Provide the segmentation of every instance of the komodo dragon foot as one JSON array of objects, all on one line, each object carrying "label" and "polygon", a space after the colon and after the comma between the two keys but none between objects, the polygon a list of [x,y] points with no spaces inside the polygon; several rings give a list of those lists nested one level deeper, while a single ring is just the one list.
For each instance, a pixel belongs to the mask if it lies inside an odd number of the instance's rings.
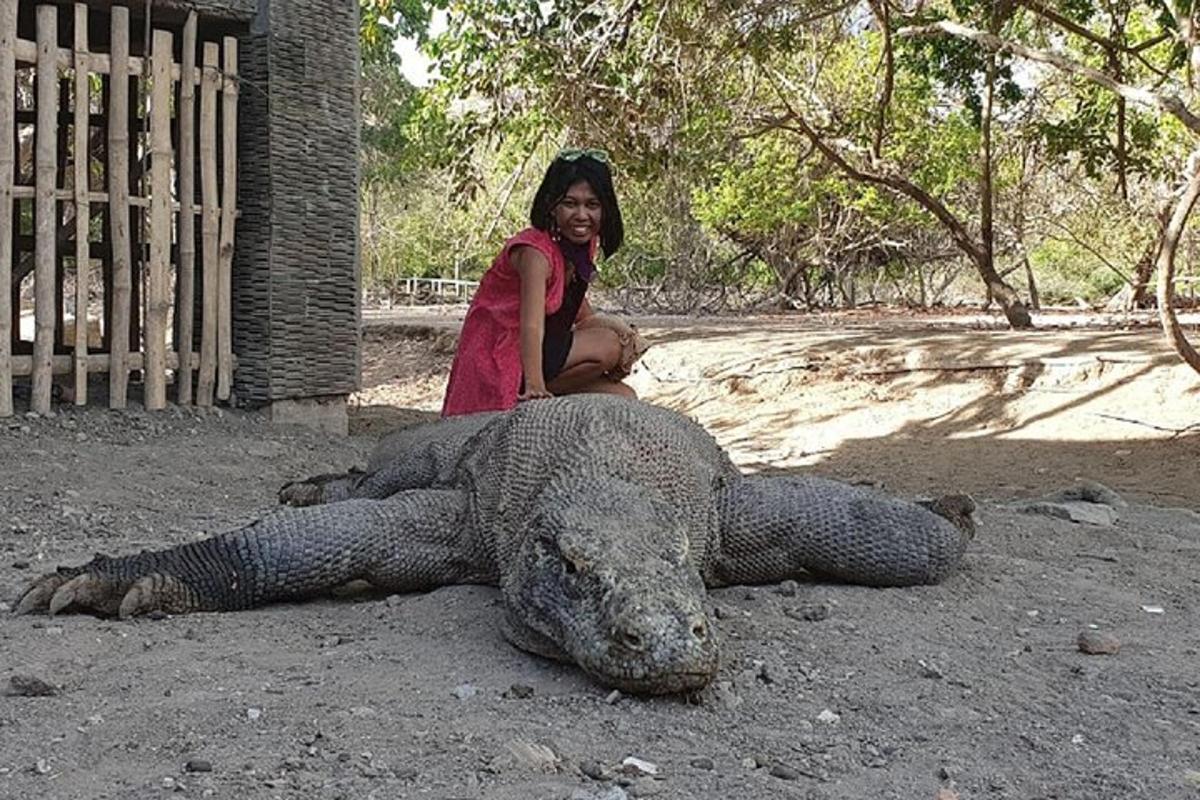
[{"label": "komodo dragon foot", "polygon": [[976,530],[976,525],[973,515],[977,507],[976,503],[969,495],[961,494],[949,494],[926,501],[917,501],[917,503],[951,522],[970,539],[974,537]]},{"label": "komodo dragon foot", "polygon": [[88,609],[101,616],[117,616],[123,618],[155,611],[182,613],[203,609],[203,605],[194,591],[176,578],[160,573],[151,573],[135,578],[123,578],[106,569],[113,560],[98,554],[93,561],[79,567],[59,567],[57,571],[38,578],[19,596],[15,605],[15,614],[26,614],[41,611],[54,615],[69,607]]},{"label": "komodo dragon foot", "polygon": [[354,489],[364,475],[361,470],[351,469],[348,473],[325,474],[314,476],[303,480],[290,482],[281,487],[278,493],[279,504],[295,507],[301,507],[324,504],[352,496]]}]

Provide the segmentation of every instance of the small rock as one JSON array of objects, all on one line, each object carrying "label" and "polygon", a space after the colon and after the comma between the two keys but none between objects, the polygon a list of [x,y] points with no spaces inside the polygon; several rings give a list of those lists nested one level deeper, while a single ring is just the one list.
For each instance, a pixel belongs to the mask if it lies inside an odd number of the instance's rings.
[{"label": "small rock", "polygon": [[932,662],[928,662],[924,660],[919,660],[918,663],[921,669],[921,676],[925,678],[937,680],[944,678],[944,673],[937,665]]},{"label": "small rock", "polygon": [[1162,606],[1152,605],[1142,605],[1140,609],[1144,612],[1152,614],[1163,614],[1166,612]]},{"label": "small rock", "polygon": [[395,608],[398,607],[404,603],[404,597],[399,594],[392,594],[387,597],[385,601],[386,605],[391,608]]},{"label": "small rock", "polygon": [[534,687],[520,684],[513,684],[510,688],[503,693],[501,697],[516,699],[528,699],[534,696],[535,692]]},{"label": "small rock", "polygon": [[474,686],[468,683],[464,683],[456,687],[452,691],[453,695],[460,700],[465,701],[475,696],[478,691]]},{"label": "small rock", "polygon": [[640,774],[653,776],[658,774],[659,770],[658,766],[651,762],[632,756],[628,756],[622,762],[622,768],[628,774],[636,775]]},{"label": "small rock", "polygon": [[59,688],[34,676],[26,675],[12,675],[9,681],[9,687],[6,693],[11,696],[34,697],[46,697],[55,696],[60,693]]},{"label": "small rock", "polygon": [[1112,506],[1078,501],[1059,502],[1037,501],[1018,506],[1018,510],[1025,513],[1042,515],[1100,527],[1108,527],[1113,525],[1118,517]]},{"label": "small rock", "polygon": [[689,763],[694,768],[704,770],[713,770],[715,767],[713,760],[706,757],[693,758]]},{"label": "small rock", "polygon": [[34,771],[38,774],[46,774],[50,772],[51,768],[48,761],[45,759],[36,759],[34,766]]},{"label": "small rock", "polygon": [[568,800],[627,800],[629,795],[621,787],[611,786],[600,790],[578,789],[574,790]]},{"label": "small rock", "polygon": [[195,773],[205,773],[213,771],[212,763],[204,759],[191,759],[185,764],[184,771]]},{"label": "small rock", "polygon": [[742,767],[753,770],[759,767],[758,761],[753,757],[748,756],[742,758],[739,763],[740,763]]},{"label": "small rock", "polygon": [[164,777],[161,782],[161,787],[168,790],[176,788],[176,780],[171,777]]},{"label": "small rock", "polygon": [[628,786],[628,796],[636,798],[650,797],[658,795],[665,791],[665,786],[654,780],[648,777],[635,780]]},{"label": "small rock", "polygon": [[801,777],[799,772],[783,764],[775,764],[769,769],[769,774],[782,780],[793,781]]},{"label": "small rock", "polygon": [[612,705],[616,704],[621,698],[621,694],[619,690],[614,689],[606,696],[605,701],[607,704]]},{"label": "small rock", "polygon": [[1200,771],[1194,770],[1186,770],[1183,775],[1184,781],[1196,789],[1200,790]]},{"label": "small rock", "polygon": [[1083,481],[1075,485],[1054,494],[1049,499],[1059,502],[1070,502],[1075,501],[1105,505],[1115,508],[1124,508],[1129,505],[1118,493],[1100,483],[1091,481]]},{"label": "small rock", "polygon": [[824,620],[829,617],[831,610],[830,605],[823,603],[817,603],[815,604],[808,604],[792,608],[788,608],[784,609],[785,615],[796,620],[814,622]]},{"label": "small rock", "polygon": [[607,780],[608,774],[602,765],[595,761],[587,760],[579,764],[580,771],[587,777],[597,781]]},{"label": "small rock", "polygon": [[829,709],[824,709],[817,717],[817,721],[827,724],[837,724],[840,720],[840,715]]},{"label": "small rock", "polygon": [[959,800],[959,796],[957,792],[952,789],[943,787],[939,789],[935,795],[934,800]]},{"label": "small rock", "polygon": [[1077,645],[1080,652],[1091,655],[1109,655],[1118,653],[1121,646],[1119,639],[1111,634],[1093,630],[1084,630],[1077,636]]},{"label": "small rock", "polygon": [[12,568],[20,570],[28,569],[30,566],[30,562],[23,560],[18,560],[11,563]]},{"label": "small rock", "polygon": [[248,720],[254,721],[259,719],[262,715],[262,710],[258,708],[248,708],[246,712],[246,716]]},{"label": "small rock", "polygon": [[798,583],[794,580],[784,580],[776,589],[776,593],[786,597],[795,597],[798,590]]},{"label": "small rock", "polygon": [[511,764],[545,774],[552,774],[558,771],[561,760],[548,746],[517,739],[505,743],[505,752],[493,760],[493,766],[505,766]]}]

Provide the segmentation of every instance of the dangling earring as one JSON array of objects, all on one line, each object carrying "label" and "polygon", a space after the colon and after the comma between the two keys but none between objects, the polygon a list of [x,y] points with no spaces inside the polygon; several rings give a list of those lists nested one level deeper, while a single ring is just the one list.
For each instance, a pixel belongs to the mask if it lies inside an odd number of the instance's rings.
[{"label": "dangling earring", "polygon": [[552,241],[558,242],[560,239],[560,233],[556,219],[551,219],[551,227],[550,234]]}]

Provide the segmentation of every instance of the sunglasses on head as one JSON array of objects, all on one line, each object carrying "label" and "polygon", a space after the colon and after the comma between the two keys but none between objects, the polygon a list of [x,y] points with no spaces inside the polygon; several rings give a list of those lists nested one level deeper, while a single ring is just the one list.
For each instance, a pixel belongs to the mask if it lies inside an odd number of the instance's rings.
[{"label": "sunglasses on head", "polygon": [[608,163],[609,155],[605,150],[597,149],[565,148],[558,152],[556,159],[572,162],[584,157],[589,158],[600,163]]}]

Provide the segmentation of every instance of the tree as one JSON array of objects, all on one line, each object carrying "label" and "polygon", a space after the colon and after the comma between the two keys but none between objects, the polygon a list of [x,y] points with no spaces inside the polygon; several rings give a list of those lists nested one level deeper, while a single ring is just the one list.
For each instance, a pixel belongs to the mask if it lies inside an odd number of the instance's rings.
[{"label": "tree", "polygon": [[[1200,117],[1190,110],[1189,103],[1195,101],[1196,88],[1192,79],[1192,68],[1200,65],[1200,21],[1197,16],[1198,9],[1166,3],[1166,14],[1160,16],[1170,38],[1186,55],[1185,59],[1178,58],[1178,50],[1173,50],[1164,68],[1159,68],[1165,88],[1137,86],[1124,83],[1104,72],[1053,50],[1036,48],[983,31],[947,21],[901,30],[901,35],[911,37],[947,35],[974,42],[996,52],[1006,52],[1085,79],[1131,101],[1155,108],[1173,117],[1195,137],[1200,137]],[[1200,158],[1192,157],[1184,170],[1184,187],[1171,211],[1164,229],[1155,264],[1158,274],[1157,291],[1160,319],[1168,342],[1181,358],[1196,371],[1200,373],[1200,356],[1188,341],[1177,319],[1174,308],[1174,274],[1176,253],[1181,236],[1200,193]],[[1164,41],[1156,37],[1151,41]]]}]

